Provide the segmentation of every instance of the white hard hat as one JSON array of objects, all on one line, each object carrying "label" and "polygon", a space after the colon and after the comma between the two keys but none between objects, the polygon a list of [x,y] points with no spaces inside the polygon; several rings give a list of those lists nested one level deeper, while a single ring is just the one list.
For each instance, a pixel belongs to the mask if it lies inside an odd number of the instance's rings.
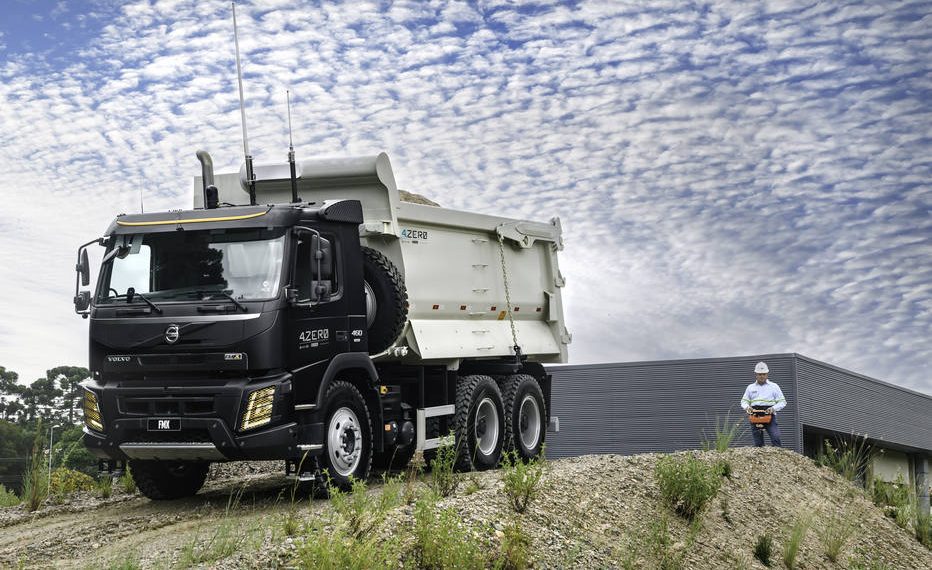
[{"label": "white hard hat", "polygon": [[759,362],[755,367],[755,368],[754,372],[758,374],[765,373],[769,373],[769,369],[766,363],[764,362]]}]

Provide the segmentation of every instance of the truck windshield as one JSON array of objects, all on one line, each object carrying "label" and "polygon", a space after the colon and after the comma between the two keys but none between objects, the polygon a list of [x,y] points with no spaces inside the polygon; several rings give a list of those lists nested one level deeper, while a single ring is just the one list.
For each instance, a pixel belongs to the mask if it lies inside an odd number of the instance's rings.
[{"label": "truck windshield", "polygon": [[241,229],[230,230],[174,231],[170,232],[115,236],[113,248],[108,252],[109,259],[103,266],[97,304],[104,304],[124,302],[135,294],[144,294],[147,299],[180,301],[192,299],[204,300],[228,295],[237,300],[269,299],[277,296],[281,276],[284,245],[284,229]]}]

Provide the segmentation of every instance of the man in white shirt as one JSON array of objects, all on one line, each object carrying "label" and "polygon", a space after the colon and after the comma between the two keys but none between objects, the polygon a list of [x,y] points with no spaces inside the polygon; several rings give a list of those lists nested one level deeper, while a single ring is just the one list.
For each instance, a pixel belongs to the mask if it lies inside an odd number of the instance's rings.
[{"label": "man in white shirt", "polygon": [[741,406],[749,416],[757,412],[763,412],[773,415],[770,423],[764,424],[764,429],[755,427],[751,430],[755,446],[760,447],[764,446],[763,430],[766,429],[773,445],[779,447],[781,443],[780,431],[777,422],[776,413],[786,407],[786,401],[780,388],[776,383],[768,381],[769,369],[765,362],[760,362],[755,366],[756,381],[748,386],[741,401]]}]

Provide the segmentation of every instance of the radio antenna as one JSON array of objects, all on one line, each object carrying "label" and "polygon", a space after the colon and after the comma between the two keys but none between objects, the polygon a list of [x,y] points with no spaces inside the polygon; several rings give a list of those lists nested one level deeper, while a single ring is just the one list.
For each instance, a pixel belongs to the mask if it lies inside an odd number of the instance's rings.
[{"label": "radio antenna", "polygon": [[286,89],[286,99],[288,120],[289,142],[288,160],[290,168],[290,176],[292,196],[292,203],[296,203],[300,201],[297,195],[297,182],[296,173],[295,154],[293,145],[291,116],[290,95],[290,91]]},{"label": "radio antenna", "polygon": [[246,121],[243,86],[238,39],[235,6],[235,2],[232,2],[233,24],[234,32],[235,54],[240,103],[242,129],[246,171],[246,175],[249,191],[250,205],[256,205],[255,177],[253,167],[253,158],[249,152]]}]

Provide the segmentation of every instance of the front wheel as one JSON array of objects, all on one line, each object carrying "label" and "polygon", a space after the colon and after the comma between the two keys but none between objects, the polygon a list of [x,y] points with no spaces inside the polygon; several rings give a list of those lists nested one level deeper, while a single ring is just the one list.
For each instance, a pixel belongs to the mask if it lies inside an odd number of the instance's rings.
[{"label": "front wheel", "polygon": [[204,484],[209,470],[209,462],[199,461],[166,461],[144,460],[131,460],[129,464],[131,475],[141,493],[152,500],[172,500],[195,495]]},{"label": "front wheel", "polygon": [[364,480],[368,477],[372,459],[372,430],[368,409],[362,396],[356,387],[346,381],[335,381],[328,387],[324,403],[326,412],[325,429],[325,449],[319,463],[329,476],[330,484],[345,491],[351,488],[353,479]]},{"label": "front wheel", "polygon": [[495,381],[490,376],[472,375],[459,378],[456,393],[455,412],[455,433],[457,453],[456,467],[462,471],[491,469],[496,467],[501,459],[505,432],[503,419],[504,415],[501,393]]}]

